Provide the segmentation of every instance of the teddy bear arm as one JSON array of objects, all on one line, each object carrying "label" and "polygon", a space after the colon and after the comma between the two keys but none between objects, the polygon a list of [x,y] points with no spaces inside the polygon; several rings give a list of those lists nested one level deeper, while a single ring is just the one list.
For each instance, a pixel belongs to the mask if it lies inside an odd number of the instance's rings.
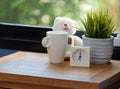
[{"label": "teddy bear arm", "polygon": [[80,37],[76,36],[74,36],[74,46],[82,46],[82,39]]}]

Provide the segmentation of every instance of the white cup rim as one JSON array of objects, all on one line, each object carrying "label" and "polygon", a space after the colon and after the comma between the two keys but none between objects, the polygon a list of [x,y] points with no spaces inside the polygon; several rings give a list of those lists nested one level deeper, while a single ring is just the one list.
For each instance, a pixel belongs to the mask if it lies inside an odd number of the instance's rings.
[{"label": "white cup rim", "polygon": [[68,32],[62,31],[48,31],[47,34],[68,34]]}]

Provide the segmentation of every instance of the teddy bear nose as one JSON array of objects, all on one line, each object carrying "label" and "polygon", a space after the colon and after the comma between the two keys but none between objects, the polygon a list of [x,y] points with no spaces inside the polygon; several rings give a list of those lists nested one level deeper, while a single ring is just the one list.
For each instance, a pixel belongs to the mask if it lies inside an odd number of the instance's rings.
[{"label": "teddy bear nose", "polygon": [[67,26],[67,24],[64,24],[64,26]]}]

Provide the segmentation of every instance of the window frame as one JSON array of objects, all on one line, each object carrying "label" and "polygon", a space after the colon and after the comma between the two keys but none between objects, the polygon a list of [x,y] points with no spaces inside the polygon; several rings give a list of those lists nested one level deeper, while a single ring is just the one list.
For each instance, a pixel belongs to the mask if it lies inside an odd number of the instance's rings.
[{"label": "window frame", "polygon": [[0,26],[0,48],[10,49],[17,50],[27,51],[40,52],[44,53],[48,52],[46,50],[46,48],[42,47],[41,42],[42,38],[46,36],[46,32],[49,31],[53,30],[52,29],[51,27],[38,26],[26,25],[19,24],[3,23],[1,21]]}]

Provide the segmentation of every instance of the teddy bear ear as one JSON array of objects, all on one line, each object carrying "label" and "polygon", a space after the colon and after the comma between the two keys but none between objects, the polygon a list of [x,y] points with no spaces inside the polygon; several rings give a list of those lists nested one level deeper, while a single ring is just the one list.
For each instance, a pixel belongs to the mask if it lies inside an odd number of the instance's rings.
[{"label": "teddy bear ear", "polygon": [[62,18],[60,17],[56,17],[54,21],[54,24]]},{"label": "teddy bear ear", "polygon": [[79,26],[78,24],[74,19],[73,22],[76,28],[80,27]]},{"label": "teddy bear ear", "polygon": [[76,27],[78,27],[78,23],[74,20],[73,21]]}]

